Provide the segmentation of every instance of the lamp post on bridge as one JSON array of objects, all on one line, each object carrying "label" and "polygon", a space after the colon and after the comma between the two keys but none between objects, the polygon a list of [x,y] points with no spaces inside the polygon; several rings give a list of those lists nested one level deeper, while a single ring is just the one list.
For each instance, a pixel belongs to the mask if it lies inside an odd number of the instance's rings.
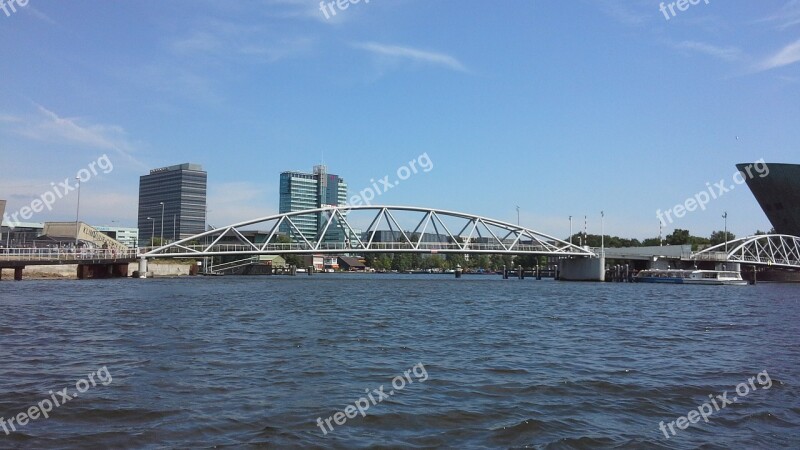
[{"label": "lamp post on bridge", "polygon": [[604,257],[604,211],[601,211],[601,256]]},{"label": "lamp post on bridge", "polygon": [[572,217],[570,214],[569,219],[569,231],[570,229],[569,236],[569,243],[572,244],[573,240],[573,234],[572,221]]},{"label": "lamp post on bridge", "polygon": [[725,248],[725,252],[727,256],[728,248],[728,241],[727,224],[727,220],[728,214],[726,210],[722,216],[724,220],[724,230]]},{"label": "lamp post on bridge", "polygon": [[520,226],[520,208],[517,204],[516,208],[518,221],[518,226]]},{"label": "lamp post on bridge", "polygon": [[160,237],[160,241],[159,245],[162,246],[164,245],[163,238],[163,234],[164,208],[165,206],[163,200],[161,203],[160,201],[161,209],[161,216]]},{"label": "lamp post on bridge", "polygon": [[81,180],[79,176],[75,176],[78,186],[77,190],[78,192],[77,198],[76,215],[76,232],[75,245],[77,248],[79,241],[79,216],[80,206]]},{"label": "lamp post on bridge", "polygon": [[153,246],[154,230],[154,221],[155,219],[151,217],[147,217],[146,220],[150,220],[152,225],[150,244],[150,246]]}]

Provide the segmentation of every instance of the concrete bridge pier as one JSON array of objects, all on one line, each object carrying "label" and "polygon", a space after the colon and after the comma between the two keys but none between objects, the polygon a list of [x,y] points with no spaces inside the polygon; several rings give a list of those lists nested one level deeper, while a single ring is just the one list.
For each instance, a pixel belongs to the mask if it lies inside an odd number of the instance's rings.
[{"label": "concrete bridge pier", "polygon": [[139,278],[143,279],[147,277],[147,260],[145,257],[141,257],[139,261],[139,269],[138,267]]},{"label": "concrete bridge pier", "polygon": [[605,257],[598,258],[583,258],[561,259],[560,280],[569,281],[605,281]]},{"label": "concrete bridge pier", "polygon": [[18,267],[14,268],[14,280],[17,281],[21,281],[24,267]]}]

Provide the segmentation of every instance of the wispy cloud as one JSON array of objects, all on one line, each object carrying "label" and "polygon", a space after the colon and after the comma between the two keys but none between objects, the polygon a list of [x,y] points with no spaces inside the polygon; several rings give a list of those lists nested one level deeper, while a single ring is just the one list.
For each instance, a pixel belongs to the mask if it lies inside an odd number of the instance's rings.
[{"label": "wispy cloud", "polygon": [[236,24],[231,22],[218,20],[210,20],[197,26],[189,34],[175,39],[168,44],[174,55],[190,58],[190,62],[203,62],[210,63],[219,62],[272,63],[291,56],[305,52],[313,46],[314,40],[305,36],[288,37],[284,36],[273,36],[261,26]]},{"label": "wispy cloud", "polygon": [[781,9],[759,20],[759,22],[766,22],[776,24],[777,29],[781,30],[800,24],[800,0],[789,0]]},{"label": "wispy cloud", "polygon": [[35,105],[39,115],[29,118],[19,118],[11,116],[4,116],[10,119],[2,121],[15,124],[10,130],[19,135],[36,140],[55,143],[72,143],[96,149],[114,151],[141,168],[148,167],[133,157],[134,147],[129,141],[124,128],[114,125],[91,124],[81,125],[78,119],[61,117],[54,112],[40,105]]},{"label": "wispy cloud", "polygon": [[756,71],[765,71],[786,66],[800,61],[800,40],[799,40],[787,45],[775,54],[765,59],[756,66]]},{"label": "wispy cloud", "polygon": [[19,122],[23,120],[19,117],[11,115],[0,114],[0,122]]},{"label": "wispy cloud", "polygon": [[742,55],[741,50],[735,47],[721,47],[706,43],[694,41],[684,41],[673,45],[675,48],[681,50],[686,50],[704,54],[727,61],[735,61],[741,59]]},{"label": "wispy cloud", "polygon": [[[324,16],[320,10],[319,0],[266,0],[266,10],[269,17],[281,19],[309,19],[319,21],[326,23],[332,23],[337,20],[325,20]],[[338,15],[329,19],[339,19],[345,15]]]},{"label": "wispy cloud", "polygon": [[623,24],[631,26],[642,26],[653,14],[648,14],[634,10],[631,2],[622,2],[615,0],[601,0],[595,3],[605,14]]},{"label": "wispy cloud", "polygon": [[277,194],[263,185],[249,182],[220,182],[209,186],[208,199],[208,223],[216,227],[220,227],[239,222],[273,214],[277,212],[273,201],[267,200],[275,198]]},{"label": "wispy cloud", "polygon": [[464,64],[454,57],[446,54],[416,49],[408,47],[380,44],[371,42],[365,43],[356,43],[351,45],[356,48],[365,50],[375,55],[394,61],[408,61],[412,62],[439,66],[458,71],[466,72],[468,71]]}]

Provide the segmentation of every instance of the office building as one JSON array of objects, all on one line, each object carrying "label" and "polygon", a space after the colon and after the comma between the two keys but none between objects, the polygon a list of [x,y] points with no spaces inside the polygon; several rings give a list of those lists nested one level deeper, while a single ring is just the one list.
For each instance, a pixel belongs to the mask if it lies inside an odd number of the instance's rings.
[{"label": "office building", "polygon": [[[279,212],[286,213],[319,208],[326,206],[344,206],[347,199],[347,183],[337,175],[327,173],[327,167],[323,165],[314,166],[313,173],[289,171],[280,174],[280,189]],[[329,216],[323,213],[295,216],[291,218],[298,230],[310,241],[315,241],[323,230],[328,220]],[[325,241],[342,241],[344,237],[342,228],[335,220],[325,235]],[[297,234],[290,224],[284,222],[281,226],[280,231],[289,235]]]},{"label": "office building", "polygon": [[[800,165],[796,164],[774,163],[763,163],[768,169],[768,173],[763,167],[761,173],[750,171],[752,176],[742,175],[757,201],[778,234],[800,236]],[[736,164],[737,169],[745,174],[751,164]]]},{"label": "office building", "polygon": [[207,174],[199,164],[187,163],[151,170],[149,174],[140,176],[138,215],[138,237],[139,245],[152,245],[152,239],[163,237],[164,242],[179,240],[201,233],[205,230],[206,216]]},{"label": "office building", "polygon": [[98,231],[127,246],[133,248],[138,246],[138,239],[139,231],[137,228],[102,226],[95,226],[94,228]]}]

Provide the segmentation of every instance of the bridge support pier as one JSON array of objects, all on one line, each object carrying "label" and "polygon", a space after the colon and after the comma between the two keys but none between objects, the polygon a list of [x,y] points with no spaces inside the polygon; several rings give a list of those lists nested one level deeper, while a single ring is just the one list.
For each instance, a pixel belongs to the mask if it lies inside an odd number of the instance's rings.
[{"label": "bridge support pier", "polygon": [[18,267],[14,268],[14,280],[17,281],[21,281],[24,267]]},{"label": "bridge support pier", "polygon": [[561,269],[559,279],[567,281],[605,281],[605,257],[597,258],[585,258],[561,259]]},{"label": "bridge support pier", "polygon": [[147,276],[147,260],[145,257],[141,257],[139,261],[139,278],[146,278]]}]

